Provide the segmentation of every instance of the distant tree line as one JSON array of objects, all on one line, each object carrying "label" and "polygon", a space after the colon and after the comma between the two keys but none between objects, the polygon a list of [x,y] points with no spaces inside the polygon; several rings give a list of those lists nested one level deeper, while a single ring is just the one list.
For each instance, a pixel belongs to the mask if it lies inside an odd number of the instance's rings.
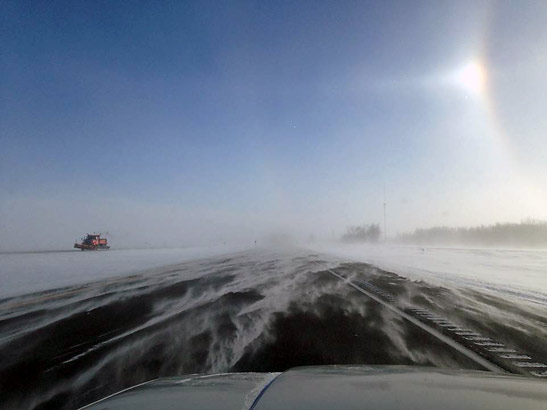
[{"label": "distant tree line", "polygon": [[376,224],[365,225],[367,224],[359,226],[350,226],[346,228],[346,233],[342,235],[341,240],[344,242],[377,242],[380,238],[381,232],[380,225]]},{"label": "distant tree line", "polygon": [[471,227],[460,227],[456,228],[444,227],[435,227],[427,229],[417,229],[411,233],[403,234],[398,237],[398,242],[409,243],[421,245],[456,245],[460,244],[469,245],[531,247],[547,247],[547,222],[543,221],[527,219],[519,223],[498,223],[494,225]]}]

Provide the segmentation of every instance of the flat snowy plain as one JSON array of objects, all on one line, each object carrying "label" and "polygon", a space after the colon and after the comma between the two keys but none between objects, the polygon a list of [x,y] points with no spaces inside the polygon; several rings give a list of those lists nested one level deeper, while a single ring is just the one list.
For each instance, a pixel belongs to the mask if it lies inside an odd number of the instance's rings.
[{"label": "flat snowy plain", "polygon": [[[413,280],[423,280],[436,285],[474,288],[486,292],[492,292],[507,299],[517,299],[547,305],[547,251],[436,248],[326,244],[308,245],[308,249],[356,262],[365,262]],[[96,252],[67,251],[61,252],[9,253],[0,254],[0,298],[9,297],[81,284],[118,276],[122,276],[196,259],[212,257],[245,250],[245,246],[218,246],[175,249],[153,249],[115,250]]]},{"label": "flat snowy plain", "polygon": [[244,250],[244,247],[216,246],[218,247],[198,247],[174,249],[149,249],[115,250],[89,252],[76,250],[44,252],[0,253],[0,298],[12,297],[25,294],[81,284],[114,277],[128,275],[145,270],[166,266],[200,258],[212,257],[227,253],[231,253]]},{"label": "flat snowy plain", "polygon": [[380,268],[414,280],[423,280],[433,284],[451,287],[466,287],[497,294],[507,299],[518,299],[547,305],[547,250],[512,250],[437,248],[419,247],[348,245],[331,244],[329,245],[315,245],[311,248],[315,251],[333,255],[353,261],[369,263]]}]

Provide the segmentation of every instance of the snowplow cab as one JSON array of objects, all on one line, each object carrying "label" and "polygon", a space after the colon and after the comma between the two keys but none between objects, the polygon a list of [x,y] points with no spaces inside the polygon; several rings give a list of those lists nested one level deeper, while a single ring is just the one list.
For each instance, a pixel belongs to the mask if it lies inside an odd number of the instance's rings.
[{"label": "snowplow cab", "polygon": [[106,238],[101,238],[101,233],[97,234],[87,234],[85,239],[82,238],[82,243],[74,243],[74,247],[82,250],[90,250],[109,249],[108,242]]}]

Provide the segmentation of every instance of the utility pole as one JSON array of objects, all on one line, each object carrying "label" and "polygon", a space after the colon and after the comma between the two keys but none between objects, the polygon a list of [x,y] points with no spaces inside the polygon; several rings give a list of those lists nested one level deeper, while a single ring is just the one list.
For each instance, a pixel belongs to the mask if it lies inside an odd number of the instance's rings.
[{"label": "utility pole", "polygon": [[387,240],[387,236],[386,219],[386,198],[385,183],[384,181],[383,198],[383,209],[384,227],[384,242],[388,241]]}]

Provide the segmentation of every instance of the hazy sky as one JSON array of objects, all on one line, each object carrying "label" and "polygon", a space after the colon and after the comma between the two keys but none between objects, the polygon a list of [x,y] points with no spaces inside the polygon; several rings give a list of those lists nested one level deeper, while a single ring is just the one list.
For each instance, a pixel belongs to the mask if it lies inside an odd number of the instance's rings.
[{"label": "hazy sky", "polygon": [[78,2],[1,2],[2,25],[0,83],[0,249],[51,248],[48,237],[60,248],[88,231],[107,231],[127,244],[142,230],[150,243],[175,245],[252,238],[268,231],[324,234],[341,233],[347,224],[382,222],[383,185],[387,196],[388,234],[435,225],[469,225],[547,217],[547,1],[452,1],[350,1]]}]

